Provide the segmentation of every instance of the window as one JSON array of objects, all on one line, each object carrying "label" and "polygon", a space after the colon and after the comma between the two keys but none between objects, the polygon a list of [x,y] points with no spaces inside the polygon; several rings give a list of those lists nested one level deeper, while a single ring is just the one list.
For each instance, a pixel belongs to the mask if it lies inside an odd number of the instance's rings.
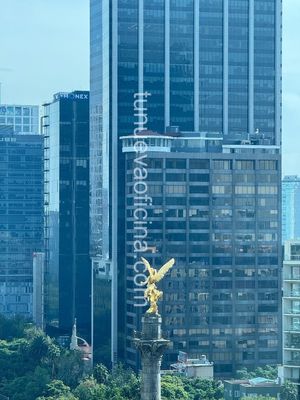
[{"label": "window", "polygon": [[166,188],[166,193],[169,194],[179,194],[177,193],[185,194],[186,192],[186,186],[184,185],[167,185]]},{"label": "window", "polygon": [[162,194],[162,185],[149,185],[148,188],[148,194],[152,195],[155,194]]},{"label": "window", "polygon": [[215,194],[231,194],[232,190],[231,186],[219,185],[213,185],[212,188],[212,193]]},{"label": "window", "polygon": [[209,169],[209,160],[193,159],[191,159],[190,162],[190,169]]},{"label": "window", "polygon": [[235,194],[255,194],[255,186],[253,185],[239,185],[235,186]]},{"label": "window", "polygon": [[230,209],[215,209],[212,214],[213,216],[213,218],[231,218],[232,216],[232,210]]},{"label": "window", "polygon": [[191,173],[190,174],[189,178],[191,182],[208,182],[209,180],[209,175],[207,174]]},{"label": "window", "polygon": [[273,160],[260,160],[259,163],[259,169],[262,170],[276,170],[277,168],[277,161]]},{"label": "window", "polygon": [[277,186],[263,186],[259,185],[258,188],[258,194],[276,194],[278,193],[278,189]]},{"label": "window", "polygon": [[87,160],[85,159],[77,159],[76,162],[76,166],[86,168],[87,166]]},{"label": "window", "polygon": [[199,194],[197,193],[204,194],[208,194],[209,189],[208,186],[190,186],[189,191],[192,194]]},{"label": "window", "polygon": [[213,169],[225,170],[229,170],[232,169],[231,162],[231,160],[213,160]]},{"label": "window", "polygon": [[228,173],[227,174],[223,174],[219,173],[221,174],[214,174],[213,179],[214,182],[217,183],[231,183],[232,181],[232,175]]},{"label": "window", "polygon": [[[162,167],[162,160],[150,159],[148,161],[148,168],[159,169],[163,168]],[[131,165],[132,164],[129,164],[129,169]],[[130,162],[132,161],[130,160],[129,160]]]},{"label": "window", "polygon": [[254,168],[254,161],[250,160],[237,160],[236,163],[236,169],[243,170],[253,170]]},{"label": "window", "polygon": [[169,182],[176,182],[185,181],[186,179],[186,174],[184,173],[167,173],[166,176],[166,181]]},{"label": "window", "polygon": [[186,167],[186,160],[182,159],[167,159],[166,162],[166,168],[177,169],[185,169]]},{"label": "window", "polygon": [[255,176],[254,174],[250,174],[244,173],[246,174],[236,174],[235,178],[236,182],[241,183],[254,183],[255,181]]}]

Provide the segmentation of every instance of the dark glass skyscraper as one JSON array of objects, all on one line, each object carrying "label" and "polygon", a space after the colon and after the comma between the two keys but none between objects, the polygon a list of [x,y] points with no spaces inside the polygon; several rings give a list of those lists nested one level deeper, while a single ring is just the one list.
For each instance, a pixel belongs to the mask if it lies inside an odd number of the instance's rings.
[{"label": "dark glass skyscraper", "polygon": [[45,301],[45,318],[46,328],[53,333],[71,335],[73,323],[76,317],[78,334],[90,342],[91,306],[91,275],[89,255],[89,112],[89,92],[83,91],[77,91],[70,93],[59,93],[54,96],[53,102],[44,105],[43,126],[45,167],[45,265],[46,280]]},{"label": "dark glass skyscraper", "polygon": [[[123,150],[126,155],[126,258],[127,279],[126,284],[126,360],[132,366],[138,365],[137,351],[130,339],[140,327],[139,323],[144,302],[142,296],[143,266],[138,262],[137,243],[148,243],[143,255],[158,268],[168,259],[175,256],[176,264],[162,282],[163,300],[159,306],[163,317],[163,332],[172,340],[172,346],[164,357],[166,365],[176,362],[179,350],[186,352],[195,360],[205,353],[214,363],[214,373],[221,375],[232,375],[235,371],[244,367],[251,369],[258,365],[273,364],[280,361],[281,335],[281,298],[280,193],[280,146],[266,146],[254,144],[222,145],[222,139],[182,135],[157,135],[145,133],[136,140],[133,135],[122,138]],[[136,179],[137,167],[135,143],[140,140],[147,144],[146,156],[143,160],[148,173],[145,182],[146,193],[141,196],[137,196],[136,187],[143,187],[142,182]]]},{"label": "dark glass skyscraper", "polygon": [[[125,161],[121,151],[120,137],[134,132],[136,120],[143,121],[146,128],[158,132],[165,132],[169,126],[177,126],[181,132],[197,132],[222,135],[224,145],[248,140],[255,134],[270,145],[281,146],[281,0],[158,0],[154,1],[132,0],[107,1],[91,0],[91,118],[90,137],[91,145],[90,160],[91,182],[91,255],[98,266],[109,263],[112,276],[112,358],[116,360],[117,354],[127,357],[124,352],[126,337],[124,315],[131,316],[125,308],[127,272],[124,261],[126,252],[125,222]],[[136,93],[147,93],[146,117],[138,114],[134,102]]]},{"label": "dark glass skyscraper", "polygon": [[0,125],[0,313],[10,316],[18,314],[31,318],[32,314],[33,270],[33,253],[43,251],[43,139],[41,135],[35,134],[21,134],[13,133],[12,129]]}]

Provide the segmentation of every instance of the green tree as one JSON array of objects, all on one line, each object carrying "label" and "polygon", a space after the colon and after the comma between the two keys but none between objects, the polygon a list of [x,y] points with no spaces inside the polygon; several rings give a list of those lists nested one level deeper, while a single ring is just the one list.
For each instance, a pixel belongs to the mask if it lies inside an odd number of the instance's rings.
[{"label": "green tree", "polygon": [[298,389],[297,385],[292,383],[293,382],[285,381],[282,388],[281,399],[282,400],[297,400],[298,398]]},{"label": "green tree", "polygon": [[251,379],[257,377],[262,377],[268,379],[276,379],[278,375],[278,371],[276,366],[271,366],[267,365],[263,367],[259,367],[254,370],[250,371],[245,368],[242,369],[237,371],[236,377],[239,379]]},{"label": "green tree", "polygon": [[171,375],[164,375],[161,382],[162,400],[189,400],[189,395],[185,389],[184,386],[182,379],[180,377]]},{"label": "green tree", "polygon": [[0,339],[5,340],[13,340],[17,338],[21,338],[24,337],[24,333],[26,328],[28,325],[29,321],[24,318],[20,316],[16,316],[14,317],[8,318],[1,314],[0,315]]},{"label": "green tree", "polygon": [[71,391],[70,387],[66,385],[60,380],[52,380],[47,386],[46,391],[46,395],[49,396],[58,397],[56,396],[68,395],[72,392]]},{"label": "green tree", "polygon": [[11,380],[19,376],[24,375],[31,370],[32,370],[32,366],[28,362],[26,354],[26,350],[29,342],[25,339],[16,339],[12,341],[0,340],[0,383],[2,379]]},{"label": "green tree", "polygon": [[109,372],[105,365],[101,364],[97,364],[94,368],[93,373],[93,375],[96,380],[99,384],[106,384],[108,380],[109,376]]},{"label": "green tree", "polygon": [[75,396],[79,398],[79,400],[105,400],[107,399],[106,394],[106,388],[104,384],[98,384],[96,380],[94,378],[90,377],[89,377],[80,382],[80,383],[74,391]]},{"label": "green tree", "polygon": [[44,391],[46,387],[50,380],[50,376],[47,370],[38,366],[33,372],[29,372],[22,376],[13,379],[2,384],[1,392],[12,400],[35,400],[37,396],[41,395]]},{"label": "green tree", "polygon": [[130,369],[122,367],[124,366],[120,364],[114,368],[112,372],[109,376],[106,387],[106,398],[114,400],[140,400],[140,380]]},{"label": "green tree", "polygon": [[61,352],[60,357],[56,361],[56,379],[62,380],[64,383],[72,388],[74,388],[78,385],[84,374],[84,366],[80,351],[65,350]]},{"label": "green tree", "polygon": [[46,389],[44,392],[44,396],[39,397],[35,400],[79,400],[71,393],[71,389],[61,381],[59,380],[52,380],[48,385],[47,383]]},{"label": "green tree", "polygon": [[201,399],[210,400],[219,400],[223,399],[224,393],[224,388],[221,382],[212,380],[196,378],[186,378],[182,377],[181,379],[183,380],[185,389],[188,393],[191,399],[196,400],[203,400]]}]

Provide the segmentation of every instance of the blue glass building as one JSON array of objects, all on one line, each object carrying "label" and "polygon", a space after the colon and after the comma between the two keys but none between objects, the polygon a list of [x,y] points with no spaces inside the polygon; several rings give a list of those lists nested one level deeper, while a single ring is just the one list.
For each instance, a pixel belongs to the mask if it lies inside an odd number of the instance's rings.
[{"label": "blue glass building", "polygon": [[18,134],[13,132],[13,127],[2,125],[0,129],[0,312],[8,316],[19,314],[32,319],[33,268],[33,253],[43,251],[43,139],[41,135],[35,134]]},{"label": "blue glass building", "polygon": [[90,342],[91,316],[91,275],[89,253],[89,92],[83,91],[77,91],[70,93],[59,93],[54,96],[53,102],[44,105],[44,112],[42,121],[44,141],[45,201],[45,272],[46,276],[45,299],[45,316],[46,330],[55,335],[71,335],[75,317],[77,321],[77,328],[79,336]]},{"label": "blue glass building", "polygon": [[[126,353],[126,327],[133,316],[126,306],[128,275],[124,261],[126,252],[126,232],[125,199],[126,165],[119,138],[133,133],[136,126],[135,121],[144,119],[146,129],[163,133],[175,126],[182,132],[191,132],[222,135],[224,144],[232,144],[250,141],[255,137],[262,139],[264,144],[281,146],[281,0],[157,0],[153,1],[133,0],[107,1],[91,0],[91,115],[90,138],[91,143],[90,162],[91,194],[91,253],[94,263],[104,269],[109,264],[112,278],[112,333],[112,361],[122,356],[128,361]],[[138,115],[134,102],[136,93],[147,93],[146,117]],[[256,258],[259,252],[255,246]]]},{"label": "blue glass building", "polygon": [[296,239],[300,239],[300,177],[291,175],[292,176],[285,176],[282,182],[282,237],[283,243],[288,240]]},{"label": "blue glass building", "polygon": [[29,105],[16,105],[0,104],[0,125],[4,125],[9,126],[17,133],[27,133],[25,134],[34,133],[39,133],[39,106]]}]

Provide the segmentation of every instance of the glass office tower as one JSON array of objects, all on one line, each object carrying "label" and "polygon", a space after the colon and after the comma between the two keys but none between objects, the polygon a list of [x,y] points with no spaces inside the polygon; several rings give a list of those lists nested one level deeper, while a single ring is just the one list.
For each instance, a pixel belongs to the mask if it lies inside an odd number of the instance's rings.
[{"label": "glass office tower", "polygon": [[33,253],[43,251],[43,139],[41,135],[35,134],[15,134],[12,127],[0,126],[0,312],[8,316],[19,314],[32,319],[33,268]]},{"label": "glass office tower", "polygon": [[91,275],[89,255],[89,92],[83,91],[77,91],[70,93],[59,93],[55,95],[52,103],[45,104],[42,121],[44,141],[45,199],[45,272],[46,276],[45,289],[45,318],[46,328],[50,333],[58,335],[71,335],[74,322],[76,317],[78,334],[86,340],[90,342],[91,316]]},{"label": "glass office tower", "polygon": [[296,239],[300,239],[300,177],[293,175],[289,176],[285,176],[282,182],[282,237],[283,243],[287,240]]},{"label": "glass office tower", "polygon": [[270,145],[281,146],[281,0],[267,0],[165,0],[147,1],[129,0],[109,1],[91,0],[91,117],[90,138],[91,144],[90,161],[91,183],[91,255],[96,265],[109,265],[112,279],[112,334],[112,361],[119,356],[126,359],[124,342],[126,341],[125,298],[126,267],[124,262],[125,256],[125,161],[121,151],[120,136],[131,134],[136,126],[135,122],[143,117],[135,115],[135,93],[147,93],[146,128],[158,132],[165,132],[171,126],[176,126],[182,131],[202,132],[222,135],[224,143],[231,144],[241,140],[249,141],[252,136],[262,137]]},{"label": "glass office tower", "polygon": [[[155,267],[160,267],[168,259],[175,257],[176,265],[162,282],[163,300],[159,306],[163,317],[163,332],[171,339],[172,347],[163,358],[166,365],[176,362],[179,351],[187,352],[191,358],[199,358],[203,353],[214,362],[214,370],[216,374],[229,376],[242,367],[253,368],[259,365],[274,364],[280,361],[281,335],[281,293],[280,196],[280,147],[248,144],[232,145],[222,145],[221,139],[186,135],[160,135],[146,134],[137,138],[133,136],[122,137],[123,149],[126,159],[126,359],[131,366],[138,365],[137,353],[131,339],[135,330],[140,330],[140,312],[144,312],[141,283],[144,279],[143,268],[138,262],[137,242],[147,243],[147,250],[143,254]],[[137,194],[136,187],[143,187],[142,181],[136,179],[137,167],[135,144],[139,139],[148,145],[144,160],[147,170],[146,191],[142,196]]]},{"label": "glass office tower", "polygon": [[39,133],[39,107],[31,105],[14,105],[0,104],[0,125],[4,125],[9,126],[17,133]]}]

